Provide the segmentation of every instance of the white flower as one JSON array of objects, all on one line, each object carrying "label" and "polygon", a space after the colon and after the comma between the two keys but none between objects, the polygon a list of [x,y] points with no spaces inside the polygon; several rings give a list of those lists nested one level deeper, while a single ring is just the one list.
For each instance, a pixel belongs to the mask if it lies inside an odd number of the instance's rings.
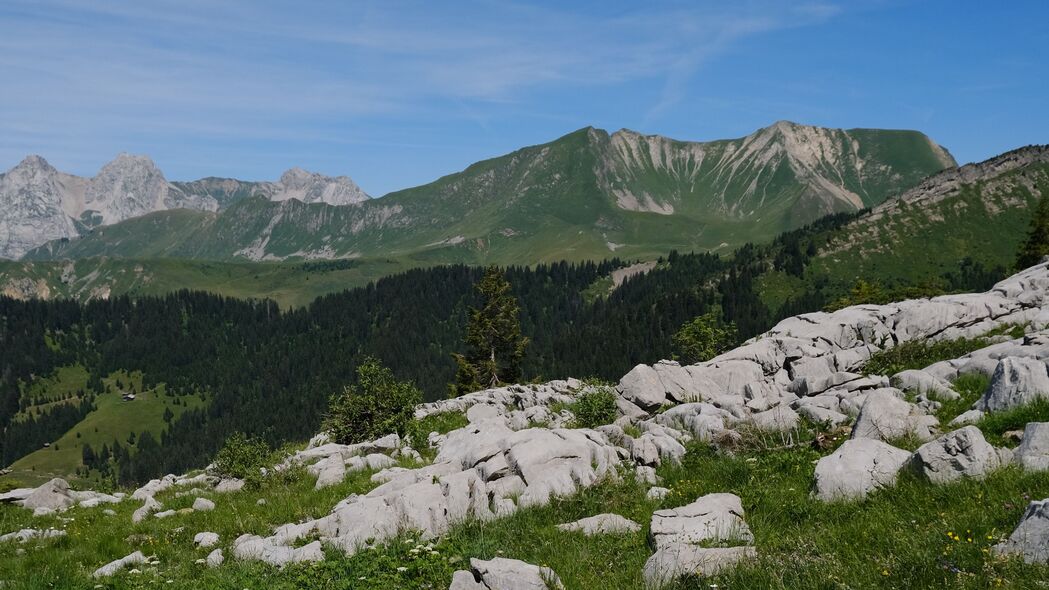
[{"label": "white flower", "polygon": [[399,572],[405,572],[409,568],[402,566],[401,567],[397,567],[396,570]]}]

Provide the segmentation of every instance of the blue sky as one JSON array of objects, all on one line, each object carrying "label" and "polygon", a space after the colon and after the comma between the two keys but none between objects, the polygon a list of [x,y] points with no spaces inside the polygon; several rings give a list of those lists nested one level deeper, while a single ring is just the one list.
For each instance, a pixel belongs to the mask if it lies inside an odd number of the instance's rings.
[{"label": "blue sky", "polygon": [[427,182],[478,160],[550,140],[589,124],[611,130],[623,127],[690,140],[739,137],[779,119],[833,127],[913,128],[923,130],[966,163],[1031,143],[1049,143],[1049,1],[991,3],[973,1],[655,2],[349,2],[230,0],[131,1],[2,0],[0,14],[0,169],[10,168],[28,153],[40,153],[60,169],[89,176],[120,151],[152,155],[169,179],[188,180],[210,175],[273,180],[290,166],[353,177],[372,196]]}]

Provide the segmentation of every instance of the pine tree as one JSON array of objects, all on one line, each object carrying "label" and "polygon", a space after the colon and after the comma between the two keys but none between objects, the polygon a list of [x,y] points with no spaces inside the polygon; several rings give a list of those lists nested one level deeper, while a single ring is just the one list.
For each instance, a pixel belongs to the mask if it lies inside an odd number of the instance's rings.
[{"label": "pine tree", "polygon": [[452,395],[460,395],[484,388],[518,380],[521,374],[521,362],[529,340],[521,335],[518,300],[511,292],[511,286],[499,268],[490,266],[475,287],[482,299],[481,308],[470,308],[465,340],[467,352],[453,355],[457,363],[456,382],[451,389]]},{"label": "pine tree", "polygon": [[1018,254],[1016,265],[1018,269],[1024,269],[1039,263],[1045,256],[1049,255],[1049,196],[1043,196],[1038,203],[1031,221],[1026,239],[1022,245]]}]

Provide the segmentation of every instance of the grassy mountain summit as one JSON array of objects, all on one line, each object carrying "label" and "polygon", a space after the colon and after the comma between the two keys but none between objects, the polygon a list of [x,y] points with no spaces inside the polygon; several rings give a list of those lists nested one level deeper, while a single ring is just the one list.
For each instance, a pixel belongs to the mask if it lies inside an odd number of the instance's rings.
[{"label": "grassy mountain summit", "polygon": [[[102,255],[132,257],[146,251],[153,255],[187,258],[269,260],[413,256],[435,262],[517,263],[604,258],[608,256],[653,257],[670,250],[713,250],[769,238],[832,212],[853,211],[876,204],[918,183],[923,177],[956,164],[947,151],[915,131],[837,130],[780,122],[739,139],[707,142],[685,142],[623,130],[611,133],[588,127],[552,141],[478,163],[426,185],[400,191],[350,207],[253,197],[240,199],[216,215],[161,212],[95,231],[79,239],[50,243],[27,254],[27,259],[74,258]],[[170,229],[165,236],[148,230],[159,223]],[[163,220],[170,215],[181,215],[177,225]]]}]

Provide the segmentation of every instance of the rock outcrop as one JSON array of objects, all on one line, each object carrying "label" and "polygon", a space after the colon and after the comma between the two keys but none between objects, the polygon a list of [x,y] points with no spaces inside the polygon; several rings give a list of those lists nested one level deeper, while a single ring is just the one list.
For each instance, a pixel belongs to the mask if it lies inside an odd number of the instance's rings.
[{"label": "rock outcrop", "polygon": [[965,477],[978,479],[982,478],[1000,466],[1001,460],[997,450],[987,442],[978,428],[970,425],[946,434],[918,448],[914,455],[914,464],[919,473],[933,483],[948,483]]},{"label": "rock outcrop", "polygon": [[580,532],[587,536],[606,534],[614,534],[631,533],[640,531],[641,525],[620,515],[612,514],[600,514],[585,518],[569,523],[562,524],[557,526],[558,530],[569,532]]},{"label": "rock outcrop", "polygon": [[860,438],[847,441],[833,453],[820,459],[815,470],[814,495],[824,501],[863,499],[871,492],[877,489],[894,485],[898,474],[911,458],[911,453],[874,439]]},{"label": "rock outcrop", "polygon": [[1049,498],[1038,501],[1032,501],[1028,506],[1018,526],[1006,541],[994,547],[995,553],[1002,555],[1019,555],[1026,563],[1037,563],[1042,564],[1049,563]]},{"label": "rock outcrop", "polygon": [[483,560],[472,558],[470,562],[471,570],[462,570],[455,572],[449,590],[563,590],[564,586],[555,572],[549,568],[537,566],[518,560],[502,558],[495,558],[491,560]]},{"label": "rock outcrop", "polygon": [[753,536],[744,520],[744,514],[740,498],[732,494],[718,493],[701,497],[692,503],[678,508],[656,511],[653,515],[650,530],[650,541],[656,552],[645,563],[643,574],[648,588],[659,588],[684,575],[712,575],[745,559],[756,557],[756,550],[748,544],[753,543]]}]

